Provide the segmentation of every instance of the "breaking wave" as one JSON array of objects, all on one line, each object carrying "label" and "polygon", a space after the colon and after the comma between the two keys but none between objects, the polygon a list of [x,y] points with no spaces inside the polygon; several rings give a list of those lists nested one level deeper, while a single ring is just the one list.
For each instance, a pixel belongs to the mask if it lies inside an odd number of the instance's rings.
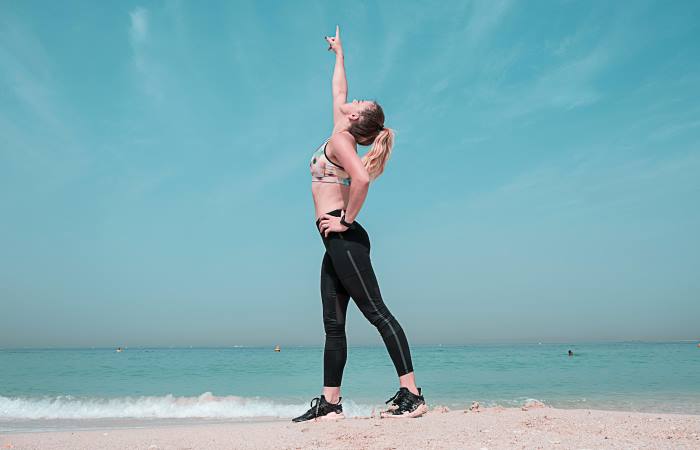
[{"label": "breaking wave", "polygon": [[[106,398],[62,396],[46,397],[8,397],[0,396],[0,419],[91,419],[114,418],[207,418],[226,419],[265,417],[294,417],[304,412],[310,407],[308,402],[291,404],[278,403],[264,398],[232,396],[215,396],[209,391],[198,396],[186,397],[179,397],[171,395]],[[343,406],[346,416],[369,416],[374,406],[357,404],[350,400],[343,400]]]}]

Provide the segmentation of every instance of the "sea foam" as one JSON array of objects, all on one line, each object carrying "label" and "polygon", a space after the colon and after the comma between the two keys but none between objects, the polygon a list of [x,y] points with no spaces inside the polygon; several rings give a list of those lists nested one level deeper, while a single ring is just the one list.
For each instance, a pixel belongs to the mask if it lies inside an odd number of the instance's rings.
[{"label": "sea foam", "polygon": [[[65,396],[43,397],[8,397],[0,396],[0,419],[89,419],[112,418],[218,418],[293,417],[301,414],[309,408],[309,403],[285,404],[262,398],[233,396],[215,396],[209,391],[198,396],[188,397],[178,397],[172,395],[106,398]],[[357,404],[350,400],[344,400],[343,405],[346,416],[369,416],[374,406]]]}]

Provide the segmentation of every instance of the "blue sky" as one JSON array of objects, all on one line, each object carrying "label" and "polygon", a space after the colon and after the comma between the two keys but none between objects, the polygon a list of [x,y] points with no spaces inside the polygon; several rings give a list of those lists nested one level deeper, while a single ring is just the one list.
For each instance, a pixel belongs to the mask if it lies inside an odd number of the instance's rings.
[{"label": "blue sky", "polygon": [[[310,155],[332,130],[330,83],[334,60],[323,38],[340,25],[345,51],[350,98],[379,100],[396,135],[394,153],[383,176],[374,182],[358,218],[372,239],[372,258],[386,304],[405,328],[411,344],[699,338],[700,269],[700,2],[508,1],[376,2],[54,2],[0,2],[0,347],[148,345],[321,345],[324,340],[318,279],[324,248],[315,230],[308,164]],[[349,345],[382,344],[378,334],[351,304],[347,326]]]}]

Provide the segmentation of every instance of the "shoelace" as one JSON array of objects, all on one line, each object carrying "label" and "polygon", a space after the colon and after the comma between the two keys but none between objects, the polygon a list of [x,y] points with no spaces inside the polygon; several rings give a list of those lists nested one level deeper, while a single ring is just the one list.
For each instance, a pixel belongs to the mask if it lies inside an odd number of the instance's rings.
[{"label": "shoelace", "polygon": [[398,398],[396,403],[398,407],[397,411],[402,412],[406,411],[411,412],[413,407],[415,403],[411,398],[411,396],[407,395],[405,395]]},{"label": "shoelace", "polygon": [[395,399],[403,397],[403,393],[404,391],[400,389],[396,394],[385,402],[385,404],[387,404],[395,400]]},{"label": "shoelace", "polygon": [[[313,409],[315,406],[315,417],[318,417],[318,413],[320,405],[320,397],[316,397],[311,400],[310,405]],[[315,405],[314,403],[315,400]]]}]

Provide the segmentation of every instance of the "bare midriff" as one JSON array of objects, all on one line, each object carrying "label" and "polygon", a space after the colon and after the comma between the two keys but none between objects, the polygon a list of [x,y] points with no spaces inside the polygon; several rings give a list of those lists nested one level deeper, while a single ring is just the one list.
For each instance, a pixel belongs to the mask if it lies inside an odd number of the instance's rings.
[{"label": "bare midriff", "polygon": [[350,187],[338,183],[312,182],[312,194],[315,206],[316,220],[323,214],[337,209],[341,209],[345,210],[349,199]]}]

